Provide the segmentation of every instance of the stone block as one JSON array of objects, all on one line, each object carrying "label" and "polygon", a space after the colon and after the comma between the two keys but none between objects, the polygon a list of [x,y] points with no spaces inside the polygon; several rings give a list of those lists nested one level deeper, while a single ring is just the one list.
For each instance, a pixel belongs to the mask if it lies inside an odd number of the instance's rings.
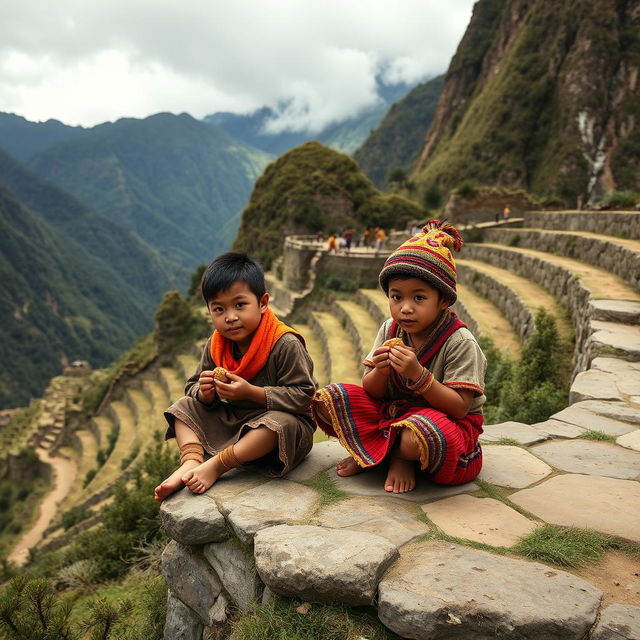
[{"label": "stone block", "polygon": [[202,494],[218,504],[222,501],[236,496],[244,492],[266,483],[268,479],[261,475],[247,469],[235,469],[223,475],[211,488]]},{"label": "stone block", "polygon": [[183,544],[192,545],[224,540],[228,536],[225,520],[218,510],[215,503],[208,496],[195,494],[186,487],[167,498],[160,505],[160,515],[162,523],[169,536]]},{"label": "stone block", "polygon": [[432,482],[422,474],[416,474],[416,488],[411,492],[396,494],[385,491],[384,484],[387,473],[386,468],[382,465],[367,470],[354,476],[346,477],[339,477],[335,469],[329,470],[329,475],[337,488],[349,494],[361,496],[398,499],[419,503],[423,503],[441,499],[454,495],[471,492],[478,490],[478,485],[472,482],[463,485],[453,486],[438,485]]},{"label": "stone block", "polygon": [[378,582],[386,569],[398,556],[397,547],[382,537],[361,531],[337,530],[305,525],[299,526],[282,525],[260,530],[255,537],[255,556],[257,569],[264,583],[275,593],[320,602],[339,602],[354,605],[372,605],[376,593]]},{"label": "stone block", "polygon": [[345,529],[372,533],[382,537],[399,547],[418,536],[428,532],[429,528],[425,523],[418,520],[411,506],[403,502],[394,500],[390,498],[375,498],[356,497],[325,507],[317,517],[317,523],[321,526],[336,529]]},{"label": "stone block", "polygon": [[532,453],[541,458],[549,464],[561,470],[573,473],[605,476],[614,478],[627,479],[634,479],[640,475],[640,453],[628,450],[611,443],[576,439],[569,441],[555,441],[539,445],[531,449]]},{"label": "stone block", "polygon": [[640,607],[631,605],[613,604],[604,609],[601,614],[600,618],[592,636],[592,640],[638,640],[640,637]]},{"label": "stone block", "polygon": [[636,361],[640,360],[640,328],[636,326],[596,320],[591,320],[591,327],[594,332],[589,339],[596,352],[616,352],[626,359]]},{"label": "stone block", "polygon": [[447,534],[459,538],[471,540],[499,547],[509,547],[514,545],[523,537],[531,533],[539,524],[528,519],[498,500],[487,498],[476,498],[466,495],[460,495],[423,506],[423,510],[432,521]]},{"label": "stone block", "polygon": [[500,486],[512,488],[523,488],[546,477],[553,471],[547,464],[520,447],[503,445],[488,445],[483,448],[483,467],[479,475],[479,479]]},{"label": "stone block", "polygon": [[335,466],[341,460],[349,455],[337,440],[328,440],[314,444],[312,450],[302,462],[286,476],[286,479],[299,482],[308,480],[321,472]]},{"label": "stone block", "polygon": [[165,640],[201,640],[203,631],[203,625],[199,617],[169,591],[167,603],[167,612],[166,616],[163,636]]},{"label": "stone block", "polygon": [[504,438],[512,439],[518,442],[523,446],[528,446],[548,439],[548,434],[527,424],[511,421],[506,422],[493,425],[485,425],[483,434],[479,437],[481,442],[497,442]]},{"label": "stone block", "polygon": [[161,566],[162,572],[173,594],[197,614],[206,625],[213,626],[220,622],[220,605],[217,601],[221,593],[222,585],[210,566],[204,558],[193,550],[172,540],[165,549],[162,555]]},{"label": "stone block", "polygon": [[640,482],[596,476],[578,475],[558,475],[532,488],[522,490],[511,495],[510,500],[549,523],[565,526],[570,526],[593,529],[602,533],[613,535],[636,542],[640,542]]},{"label": "stone block", "polygon": [[596,430],[611,435],[618,436],[636,429],[634,425],[597,414],[587,409],[572,405],[550,417],[555,420],[564,422],[588,430]]},{"label": "stone block", "polygon": [[635,429],[634,431],[621,436],[616,439],[616,443],[621,446],[627,448],[635,450],[640,452],[640,429]]},{"label": "stone block", "polygon": [[256,532],[261,529],[279,524],[298,522],[308,517],[320,498],[319,494],[312,489],[294,482],[282,479],[275,479],[235,496],[220,501],[220,509],[225,516],[240,540],[245,544],[250,545]]},{"label": "stone block", "polygon": [[573,407],[588,410],[595,414],[603,416],[622,422],[640,425],[640,409],[632,407],[621,401],[609,401],[587,400],[571,405]]},{"label": "stone block", "polygon": [[208,544],[203,549],[204,555],[215,571],[226,591],[241,611],[246,611],[253,602],[259,601],[264,586],[258,576],[252,554],[249,550],[243,548],[236,540],[229,540],[224,542]]},{"label": "stone block", "polygon": [[589,301],[589,306],[593,309],[592,316],[595,320],[640,325],[640,303],[631,301],[598,299]]},{"label": "stone block", "polygon": [[585,429],[568,423],[553,419],[549,419],[549,420],[531,425],[535,428],[545,432],[549,435],[550,438],[575,438],[584,433]]},{"label": "stone block", "polygon": [[511,638],[561,638],[565,640],[584,638],[596,619],[602,592],[578,577],[542,564],[504,557],[441,541],[433,541],[416,545],[405,553],[380,582],[378,614],[385,625],[400,636],[417,640],[432,640],[436,638],[452,638],[485,639],[498,637]]},{"label": "stone block", "polygon": [[576,375],[572,383],[570,390],[570,404],[588,400],[598,400],[602,401],[621,400],[621,395],[616,383],[618,378],[610,373],[594,369],[589,369]]}]

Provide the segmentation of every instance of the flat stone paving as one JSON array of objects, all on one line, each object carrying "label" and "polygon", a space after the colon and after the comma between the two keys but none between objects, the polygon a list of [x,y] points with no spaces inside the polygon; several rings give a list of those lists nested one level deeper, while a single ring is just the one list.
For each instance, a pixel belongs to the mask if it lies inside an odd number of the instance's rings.
[{"label": "flat stone paving", "polygon": [[486,445],[483,449],[483,468],[478,479],[500,486],[511,488],[523,488],[541,480],[554,471],[550,466],[524,449],[516,446],[498,445]]}]

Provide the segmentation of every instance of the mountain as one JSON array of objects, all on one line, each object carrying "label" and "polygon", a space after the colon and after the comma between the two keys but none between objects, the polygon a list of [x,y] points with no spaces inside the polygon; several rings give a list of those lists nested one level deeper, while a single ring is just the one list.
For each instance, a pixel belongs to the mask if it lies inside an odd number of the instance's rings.
[{"label": "mountain", "polygon": [[66,125],[57,120],[51,119],[45,122],[36,122],[28,121],[24,117],[13,114],[0,112],[0,146],[20,161],[25,162],[36,153],[54,144],[74,139],[86,131],[81,127],[74,127]]},{"label": "mountain", "polygon": [[424,191],[435,185],[445,190],[469,181],[481,184],[521,187],[540,195],[558,196],[573,206],[579,196],[592,201],[611,190],[637,190],[640,179],[640,83],[636,80],[640,63],[640,3],[636,0],[479,0],[474,7],[472,19],[446,74],[445,83],[434,120],[411,175]]},{"label": "mountain", "polygon": [[217,112],[205,117],[204,121],[223,129],[238,140],[274,155],[279,155],[292,148],[311,140],[317,141],[335,150],[350,154],[357,150],[369,134],[380,122],[392,104],[401,99],[414,86],[403,82],[391,85],[378,78],[376,82],[379,103],[370,107],[351,117],[329,124],[318,132],[286,130],[271,134],[268,129],[269,122],[277,119],[278,113],[269,107],[265,106],[249,114],[241,114],[226,112]]},{"label": "mountain", "polygon": [[142,311],[136,298],[121,290],[118,284],[95,272],[86,249],[45,222],[41,217],[24,206],[5,187],[0,187],[0,326],[0,407],[11,407],[26,404],[30,398],[41,394],[50,378],[60,373],[65,362],[76,359],[87,359],[95,366],[103,366],[115,358],[137,337],[149,329],[151,323]]},{"label": "mountain", "polygon": [[401,227],[409,221],[422,218],[425,212],[414,203],[396,195],[382,195],[358,168],[354,160],[348,156],[328,148],[317,142],[308,142],[287,152],[267,167],[263,175],[257,180],[248,205],[242,213],[242,220],[233,248],[242,251],[249,251],[269,267],[273,259],[282,253],[284,235],[293,233],[340,232],[349,227],[356,229],[378,225],[387,229]]},{"label": "mountain", "polygon": [[183,114],[178,116],[162,113],[141,120],[128,118],[96,126],[73,139],[48,147],[31,158],[28,167],[86,202],[119,225],[134,232],[147,243],[178,264],[190,268],[209,261],[218,253],[227,249],[235,236],[241,210],[246,203],[254,181],[270,158],[263,152],[247,147],[220,129]]},{"label": "mountain", "polygon": [[371,132],[362,145],[353,155],[361,170],[380,188],[384,188],[387,184],[390,172],[396,168],[408,169],[422,148],[426,133],[432,121],[444,82],[444,76],[441,75],[415,87],[403,98],[392,106],[376,129]]}]

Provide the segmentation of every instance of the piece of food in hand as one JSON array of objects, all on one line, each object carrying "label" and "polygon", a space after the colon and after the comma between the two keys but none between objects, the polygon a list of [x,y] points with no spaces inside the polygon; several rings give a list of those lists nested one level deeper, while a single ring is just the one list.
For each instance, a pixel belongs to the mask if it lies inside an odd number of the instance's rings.
[{"label": "piece of food in hand", "polygon": [[386,346],[391,348],[394,347],[399,346],[403,346],[404,344],[403,340],[400,338],[395,337],[397,338],[392,338],[384,342],[382,346]]},{"label": "piece of food in hand", "polygon": [[227,381],[227,377],[228,371],[223,367],[216,367],[213,371],[213,376],[214,380],[219,380],[225,382]]}]

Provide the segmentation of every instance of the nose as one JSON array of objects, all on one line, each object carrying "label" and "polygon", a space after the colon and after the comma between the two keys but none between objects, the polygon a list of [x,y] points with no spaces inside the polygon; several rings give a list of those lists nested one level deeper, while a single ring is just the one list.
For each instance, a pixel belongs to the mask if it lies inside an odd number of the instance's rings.
[{"label": "nose", "polygon": [[226,315],[225,320],[225,322],[229,324],[230,324],[238,320],[238,315],[234,312],[230,312]]},{"label": "nose", "polygon": [[412,312],[412,307],[410,303],[410,301],[403,301],[401,305],[401,313],[406,314],[408,314]]}]

